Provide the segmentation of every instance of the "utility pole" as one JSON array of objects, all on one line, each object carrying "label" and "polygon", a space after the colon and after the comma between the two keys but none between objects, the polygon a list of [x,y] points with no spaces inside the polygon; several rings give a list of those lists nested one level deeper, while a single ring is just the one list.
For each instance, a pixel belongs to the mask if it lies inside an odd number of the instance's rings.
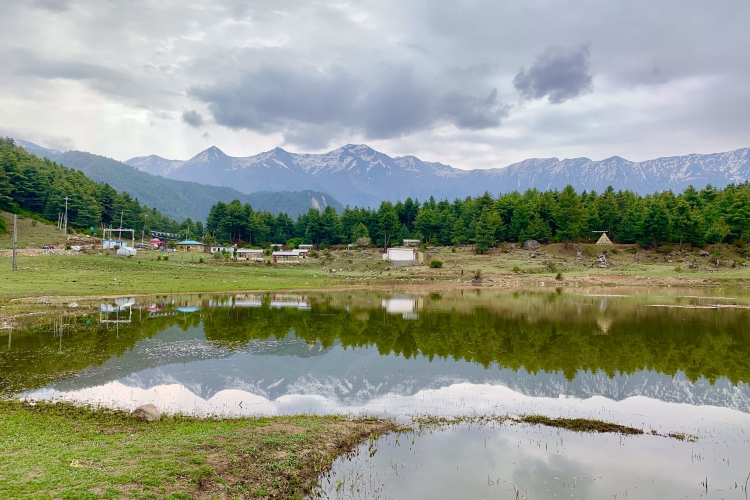
[{"label": "utility pole", "polygon": [[123,221],[124,211],[121,211],[121,214],[120,227],[118,228],[122,229],[122,225]]},{"label": "utility pole", "polygon": [[17,216],[18,215],[14,214],[13,238],[12,247],[12,271],[17,271]]},{"label": "utility pole", "polygon": [[70,198],[66,196],[64,199],[65,201],[65,208],[64,223],[63,230],[64,234],[68,234],[67,233],[68,214],[67,216],[68,209],[68,202]]}]

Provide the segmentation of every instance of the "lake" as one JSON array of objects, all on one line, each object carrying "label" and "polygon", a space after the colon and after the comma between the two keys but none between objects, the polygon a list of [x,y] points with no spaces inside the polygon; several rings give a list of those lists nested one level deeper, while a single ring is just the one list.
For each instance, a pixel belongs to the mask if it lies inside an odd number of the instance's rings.
[{"label": "lake", "polygon": [[[338,413],[387,416],[405,422],[418,415],[453,417],[536,414],[601,419],[643,429],[647,435],[591,434],[510,422],[478,425],[467,422],[388,437],[363,446],[357,456],[339,459],[320,493],[330,498],[600,498],[604,496],[746,498],[745,484],[750,472],[750,296],[717,290],[542,288],[523,291],[448,290],[436,293],[382,292],[369,291],[136,297],[102,301],[93,310],[59,309],[34,325],[12,332],[0,346],[0,392],[28,399],[64,400],[129,410],[153,402],[163,411],[222,417],[308,413]],[[663,437],[673,432],[687,439]]]}]

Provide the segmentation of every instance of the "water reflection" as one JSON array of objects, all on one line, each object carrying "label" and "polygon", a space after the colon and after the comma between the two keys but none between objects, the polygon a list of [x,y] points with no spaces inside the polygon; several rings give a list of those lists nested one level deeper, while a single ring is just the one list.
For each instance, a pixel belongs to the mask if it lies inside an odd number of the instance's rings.
[{"label": "water reflection", "polygon": [[444,498],[485,498],[512,499],[565,498],[588,499],[615,498],[687,498],[746,499],[745,483],[748,467],[747,449],[750,442],[740,425],[719,426],[701,435],[697,442],[677,441],[649,435],[633,437],[582,434],[548,428],[504,424],[497,426],[475,427],[464,425],[433,433],[393,435],[362,446],[356,457],[340,459],[335,463],[331,474],[323,480],[319,497],[333,499],[398,498],[421,499]]},{"label": "water reflection", "polygon": [[548,399],[554,407],[561,395],[582,400],[600,398],[615,402],[641,396],[657,402],[719,406],[750,413],[750,338],[747,299],[649,292],[632,296],[618,296],[590,290],[577,293],[545,292],[416,294],[363,292],[300,294],[292,293],[126,298],[100,304],[98,315],[65,317],[63,329],[46,324],[13,333],[13,347],[0,352],[1,390],[30,397],[63,398],[129,408],[139,402],[153,402],[167,410],[209,414],[292,413],[296,412],[455,413],[478,411],[524,411]]}]

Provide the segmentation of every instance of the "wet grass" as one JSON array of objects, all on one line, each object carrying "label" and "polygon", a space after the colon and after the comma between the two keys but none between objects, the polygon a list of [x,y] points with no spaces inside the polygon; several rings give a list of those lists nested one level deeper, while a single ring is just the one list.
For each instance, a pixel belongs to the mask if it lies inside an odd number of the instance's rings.
[{"label": "wet grass", "polygon": [[80,407],[63,403],[38,403],[34,405],[7,400],[0,403],[0,498],[165,498],[174,499],[197,498],[301,498],[315,487],[321,474],[329,470],[335,458],[352,452],[360,444],[397,429],[393,422],[377,419],[350,419],[339,416],[301,416],[215,420],[175,416],[165,417],[154,423],[141,422],[124,412]]},{"label": "wet grass", "polygon": [[569,430],[577,432],[616,433],[627,435],[639,435],[644,433],[643,430],[627,426],[599,420],[578,418],[574,419],[566,418],[552,418],[541,415],[524,415],[515,420],[516,421],[532,425],[541,425]]},{"label": "wet grass", "polygon": [[[457,425],[465,424],[479,426],[484,425],[507,424],[525,424],[537,426],[544,426],[568,430],[573,432],[590,433],[614,433],[624,435],[644,435],[644,430],[637,428],[596,419],[574,418],[555,418],[543,415],[522,415],[518,416],[504,415],[468,415],[451,417],[423,416],[415,417],[411,420],[413,426],[410,430],[418,432],[438,430]],[[661,434],[652,429],[649,434],[656,436],[666,437],[682,441],[695,442],[698,437],[681,433],[674,433]]]}]

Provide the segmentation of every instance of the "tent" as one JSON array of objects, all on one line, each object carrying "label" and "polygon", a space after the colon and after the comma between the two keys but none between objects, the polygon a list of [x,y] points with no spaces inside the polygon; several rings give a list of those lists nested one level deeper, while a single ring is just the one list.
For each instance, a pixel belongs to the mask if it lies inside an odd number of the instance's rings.
[{"label": "tent", "polygon": [[602,232],[601,236],[597,242],[596,245],[611,245],[613,244],[611,240],[607,236],[606,232]]}]

